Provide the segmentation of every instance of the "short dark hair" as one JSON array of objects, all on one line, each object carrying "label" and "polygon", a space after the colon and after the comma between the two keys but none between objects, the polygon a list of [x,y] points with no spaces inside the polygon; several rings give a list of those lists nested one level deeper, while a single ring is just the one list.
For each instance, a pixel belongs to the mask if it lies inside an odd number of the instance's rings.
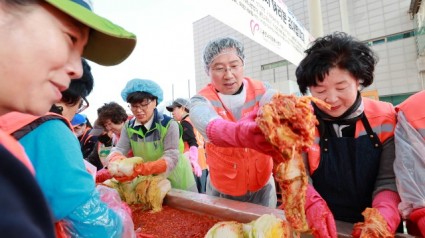
[{"label": "short dark hair", "polygon": [[117,124],[123,123],[127,120],[128,116],[125,110],[122,106],[115,102],[109,102],[111,103],[106,103],[101,107],[97,109],[98,116],[97,121],[98,125],[104,126],[105,122],[109,119],[112,123]]},{"label": "short dark hair", "polygon": [[317,86],[317,82],[322,82],[331,69],[336,68],[347,70],[354,77],[358,80],[363,87],[367,87],[373,83],[375,66],[378,61],[378,57],[367,44],[359,41],[343,32],[337,32],[318,38],[313,42],[312,46],[305,51],[306,55],[305,57],[300,63],[296,70],[297,83],[302,94],[306,94],[309,86]]},{"label": "short dark hair", "polygon": [[147,99],[154,100],[156,100],[156,105],[158,105],[158,97],[155,96],[147,92],[142,91],[135,91],[137,92],[133,92],[129,94],[128,93],[127,99],[126,101],[131,104],[138,103],[140,103]]}]

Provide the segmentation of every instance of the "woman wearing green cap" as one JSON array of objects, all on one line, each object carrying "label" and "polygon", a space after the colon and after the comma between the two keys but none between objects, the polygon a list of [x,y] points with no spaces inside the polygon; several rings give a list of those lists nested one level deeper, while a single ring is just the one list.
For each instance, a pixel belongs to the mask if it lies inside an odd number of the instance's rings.
[{"label": "woman wearing green cap", "polygon": [[130,109],[135,117],[126,123],[122,130],[120,138],[116,146],[112,149],[108,159],[111,160],[124,159],[130,148],[133,152],[134,156],[142,157],[145,162],[134,167],[134,172],[132,176],[124,178],[118,178],[118,180],[129,180],[139,175],[150,175],[166,173],[167,174],[173,188],[197,192],[196,184],[194,179],[190,162],[182,153],[183,145],[179,129],[179,123],[166,115],[158,112],[157,105],[163,101],[163,92],[159,85],[151,80],[139,79],[133,79],[128,82],[121,93],[122,99],[129,103]]},{"label": "woman wearing green cap", "polygon": [[[44,1],[34,0],[0,0],[0,7],[0,86],[0,116],[12,111],[17,111],[40,116],[46,113],[54,103],[58,102],[62,97],[61,92],[67,89],[71,80],[80,78],[82,74],[81,56],[102,65],[114,65],[121,62],[130,55],[136,43],[136,37],[120,27],[93,13],[89,4],[83,0],[48,0]],[[0,129],[0,186],[2,190],[0,201],[0,233],[2,237],[56,237],[50,210],[41,190],[34,178],[34,168],[20,145],[11,137]]]}]

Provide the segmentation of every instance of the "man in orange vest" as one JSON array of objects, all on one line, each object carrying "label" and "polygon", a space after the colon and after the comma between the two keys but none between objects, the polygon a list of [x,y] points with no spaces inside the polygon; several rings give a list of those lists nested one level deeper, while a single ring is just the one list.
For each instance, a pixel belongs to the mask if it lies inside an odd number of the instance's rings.
[{"label": "man in orange vest", "polygon": [[[206,72],[212,81],[201,90],[191,99],[190,112],[190,118],[197,130],[202,134],[206,141],[205,146],[209,174],[207,181],[206,194],[275,208],[277,200],[275,182],[272,173],[273,162],[271,156],[255,151],[255,140],[251,140],[251,130],[243,130],[235,132],[234,128],[226,128],[226,123],[239,121],[245,116],[258,109],[260,100],[269,88],[262,82],[244,76],[245,57],[242,42],[230,37],[216,39],[208,43],[203,54],[203,62]],[[241,145],[239,138],[243,139],[245,143],[251,143],[250,147]],[[221,119],[212,121],[216,126],[207,125],[214,119]],[[237,138],[233,135],[237,134]]]},{"label": "man in orange vest", "polygon": [[402,103],[396,107],[398,121],[395,130],[395,144],[396,158],[394,164],[394,170],[396,177],[396,181],[401,200],[399,209],[403,217],[407,219],[406,225],[409,234],[417,236],[425,237],[425,208],[424,204],[425,198],[425,178],[424,174],[425,168],[425,111],[422,104],[425,102],[425,89],[411,96]]}]

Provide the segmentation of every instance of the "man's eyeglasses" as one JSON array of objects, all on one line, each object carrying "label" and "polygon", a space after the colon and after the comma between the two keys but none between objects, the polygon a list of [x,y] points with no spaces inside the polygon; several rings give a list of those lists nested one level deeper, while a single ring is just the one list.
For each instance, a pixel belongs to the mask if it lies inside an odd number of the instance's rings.
[{"label": "man's eyeglasses", "polygon": [[217,74],[225,74],[223,73],[230,71],[228,72],[234,73],[241,69],[243,65],[242,64],[238,64],[236,65],[232,65],[228,67],[221,66],[217,66],[213,68],[211,68],[212,71]]},{"label": "man's eyeglasses", "polygon": [[78,108],[76,113],[80,113],[89,107],[89,103],[85,97],[82,97],[82,99],[80,103],[79,108]]},{"label": "man's eyeglasses", "polygon": [[131,110],[140,110],[144,109],[143,110],[147,108],[148,106],[152,101],[151,99],[147,100],[146,102],[137,104],[130,104],[129,106]]}]

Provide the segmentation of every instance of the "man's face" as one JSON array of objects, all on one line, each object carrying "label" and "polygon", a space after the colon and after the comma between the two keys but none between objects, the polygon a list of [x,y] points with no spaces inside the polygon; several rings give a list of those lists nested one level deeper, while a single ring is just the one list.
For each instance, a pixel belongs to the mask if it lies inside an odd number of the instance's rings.
[{"label": "man's face", "polygon": [[74,131],[74,134],[78,137],[82,136],[83,135],[85,130],[86,130],[86,124],[84,123],[77,125],[73,127]]},{"label": "man's face", "polygon": [[210,75],[212,85],[221,93],[227,95],[231,95],[237,92],[241,86],[244,77],[243,66],[243,62],[237,54],[235,49],[228,49],[221,53],[215,57],[211,63],[208,71],[209,77]]}]

